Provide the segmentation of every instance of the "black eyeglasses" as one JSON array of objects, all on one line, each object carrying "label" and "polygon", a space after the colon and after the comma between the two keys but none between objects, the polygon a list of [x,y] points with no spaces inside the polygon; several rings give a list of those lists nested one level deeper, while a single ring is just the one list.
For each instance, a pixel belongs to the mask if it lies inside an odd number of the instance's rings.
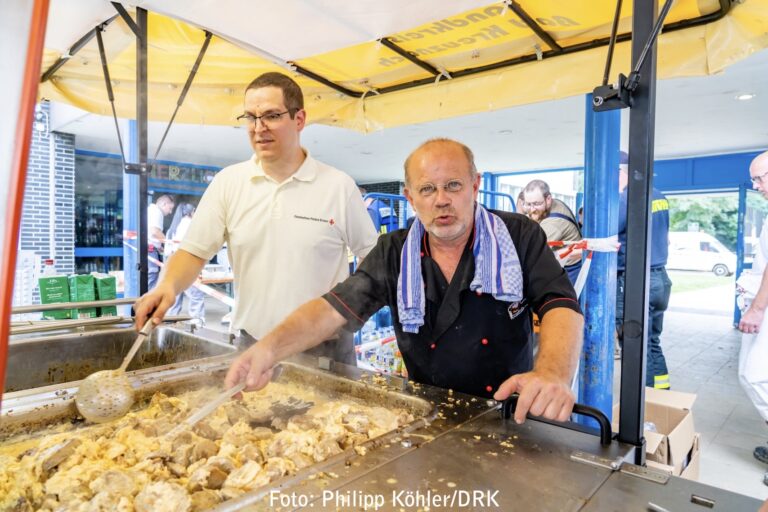
[{"label": "black eyeglasses", "polygon": [[289,114],[293,111],[297,111],[297,109],[289,109],[283,112],[268,112],[259,116],[254,115],[250,113],[244,113],[236,118],[241,124],[246,126],[253,125],[255,126],[260,119],[262,124],[268,127],[278,123],[284,114]]},{"label": "black eyeglasses", "polygon": [[761,175],[749,178],[753,185],[754,184],[762,184],[765,178],[768,174],[768,172],[766,172]]}]

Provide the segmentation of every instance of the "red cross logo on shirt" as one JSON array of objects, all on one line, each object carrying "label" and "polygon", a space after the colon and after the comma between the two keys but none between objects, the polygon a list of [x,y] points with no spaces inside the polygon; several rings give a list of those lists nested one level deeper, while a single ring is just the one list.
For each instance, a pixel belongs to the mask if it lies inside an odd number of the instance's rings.
[{"label": "red cross logo on shirt", "polygon": [[335,223],[334,219],[330,218],[332,219],[329,219],[329,223],[331,226],[335,224]]}]

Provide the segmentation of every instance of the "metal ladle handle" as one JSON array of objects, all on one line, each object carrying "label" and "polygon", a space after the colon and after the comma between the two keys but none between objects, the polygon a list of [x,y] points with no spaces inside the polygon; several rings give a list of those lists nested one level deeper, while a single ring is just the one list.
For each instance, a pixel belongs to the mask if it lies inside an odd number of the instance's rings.
[{"label": "metal ladle handle", "polygon": [[123,373],[132,360],[145,339],[150,335],[155,326],[153,319],[149,318],[141,330],[118,370]]},{"label": "metal ladle handle", "polygon": [[166,438],[173,438],[182,431],[190,428],[207,416],[228,400],[234,395],[244,390],[246,386],[246,382],[241,382],[221,393],[197,411],[188,417],[181,423],[166,434]]},{"label": "metal ladle handle", "polygon": [[[246,387],[246,382],[242,381],[221,393],[208,402],[207,404],[188,417],[166,434],[166,438],[170,439],[174,437],[184,430],[190,428],[214,411],[233,396],[243,391]],[[272,368],[271,382],[275,382],[282,375],[283,369],[283,365],[279,364]]]}]

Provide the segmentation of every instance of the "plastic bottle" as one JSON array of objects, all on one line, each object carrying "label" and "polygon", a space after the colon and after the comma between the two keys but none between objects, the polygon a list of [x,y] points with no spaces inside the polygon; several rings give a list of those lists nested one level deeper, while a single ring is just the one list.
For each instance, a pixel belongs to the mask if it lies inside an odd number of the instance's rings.
[{"label": "plastic bottle", "polygon": [[55,263],[53,259],[45,259],[43,269],[42,276],[46,277],[51,276],[55,276],[56,274]]},{"label": "plastic bottle", "polygon": [[645,421],[647,422],[644,422],[644,430],[652,432],[656,432],[658,431],[656,426],[655,423],[649,421]]}]

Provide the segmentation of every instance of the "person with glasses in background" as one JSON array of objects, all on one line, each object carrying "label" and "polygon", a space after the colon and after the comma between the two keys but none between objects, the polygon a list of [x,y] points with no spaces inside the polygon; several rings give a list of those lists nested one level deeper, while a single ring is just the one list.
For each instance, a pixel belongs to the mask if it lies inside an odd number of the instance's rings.
[{"label": "person with glasses in background", "polygon": [[[768,222],[764,222],[751,271],[745,271],[737,282],[737,286],[743,289],[744,298],[743,311],[738,327],[743,334],[739,360],[738,374],[742,387],[763,419],[768,425],[768,325],[766,321],[768,317],[765,313],[768,303]],[[752,162],[749,169],[750,177],[753,186],[764,198],[768,200],[768,151],[757,156]],[[754,457],[764,463],[768,464],[768,446],[762,445],[756,447],[753,452]],[[763,483],[768,485],[768,471],[763,475]]]},{"label": "person with glasses in background", "polygon": [[[576,242],[582,240],[581,230],[578,221],[569,207],[562,201],[552,197],[549,186],[544,180],[531,180],[523,190],[523,212],[531,219],[538,223],[544,231],[549,242]],[[582,265],[582,250],[572,250],[564,259],[557,257],[565,269],[571,282],[575,284]],[[556,254],[569,250],[566,243],[565,246],[555,250]]]},{"label": "person with glasses in background", "polygon": [[[377,235],[354,181],[350,176],[313,158],[301,145],[300,136],[306,122],[303,94],[295,80],[281,73],[269,72],[259,76],[246,87],[243,114],[237,118],[246,130],[255,155],[248,160],[225,168],[216,175],[202,197],[183,242],[166,267],[156,288],[139,299],[135,307],[137,329],[151,316],[156,323],[175,302],[176,296],[192,284],[204,266],[226,242],[234,275],[235,305],[230,328],[247,344],[261,338],[289,313],[304,302],[327,291],[348,276],[347,247],[359,258],[364,258],[376,243]],[[352,335],[349,331],[328,333],[333,340],[312,352],[348,364],[356,364]]]},{"label": "person with glasses in background", "polygon": [[[543,231],[525,216],[515,213],[487,210],[477,202],[480,180],[470,148],[450,139],[433,139],[419,146],[405,161],[405,195],[417,215],[410,227],[380,235],[378,243],[352,276],[322,296],[301,306],[270,333],[235,360],[225,380],[227,387],[245,381],[249,389],[259,389],[269,382],[273,365],[282,359],[320,343],[331,333],[343,328],[357,329],[385,304],[391,308],[397,341],[411,380],[487,398],[506,399],[512,392],[520,393],[514,419],[521,424],[527,413],[561,421],[569,419],[574,401],[571,385],[581,347],[583,320],[571,283],[547,246]],[[534,362],[532,310],[541,318],[539,349]]]}]

